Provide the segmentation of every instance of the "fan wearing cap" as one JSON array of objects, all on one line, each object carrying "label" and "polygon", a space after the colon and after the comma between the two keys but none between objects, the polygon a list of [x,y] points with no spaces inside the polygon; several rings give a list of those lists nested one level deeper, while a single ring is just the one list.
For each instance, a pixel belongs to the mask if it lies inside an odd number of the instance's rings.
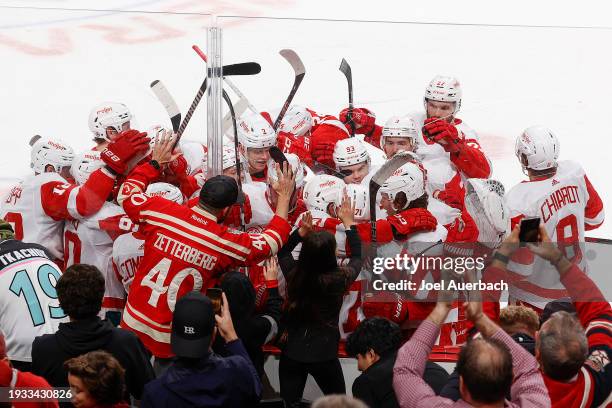
[{"label": "fan wearing cap", "polygon": [[[160,377],[146,385],[141,406],[154,407],[171,407],[188,406],[211,407],[241,407],[256,406],[261,396],[261,382],[245,348],[234,329],[229,305],[224,293],[220,314],[214,315],[212,300],[198,292],[190,292],[177,301],[172,320],[172,327],[170,337],[171,347],[176,357],[172,364]],[[227,357],[221,357],[210,350],[216,336],[221,336],[225,343]]]},{"label": "fan wearing cap", "polygon": [[230,268],[253,265],[277,253],[287,240],[290,230],[287,220],[290,201],[296,180],[288,166],[276,168],[278,180],[273,186],[278,198],[274,215],[263,232],[255,234],[241,233],[219,224],[225,216],[229,207],[236,203],[239,197],[239,190],[235,179],[222,175],[209,178],[202,187],[198,203],[191,206],[183,206],[159,196],[150,196],[145,193],[146,187],[160,176],[162,166],[172,160],[173,137],[163,137],[156,145],[152,154],[153,161],[137,166],[121,187],[118,201],[132,221],[138,224],[145,241],[144,256],[139,265],[130,288],[121,326],[138,334],[145,345],[158,358],[168,358],[173,355],[170,345],[170,325],[172,313],[177,300],[188,291],[203,291],[214,284],[220,274]]}]

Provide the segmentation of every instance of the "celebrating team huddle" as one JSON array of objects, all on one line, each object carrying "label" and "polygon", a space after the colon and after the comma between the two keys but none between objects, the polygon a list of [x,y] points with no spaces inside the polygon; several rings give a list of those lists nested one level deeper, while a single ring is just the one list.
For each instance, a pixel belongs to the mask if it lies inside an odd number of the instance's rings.
[{"label": "celebrating team huddle", "polygon": [[[9,359],[26,364],[31,362],[31,338],[56,331],[59,323],[68,320],[58,303],[55,284],[65,269],[76,264],[95,265],[105,277],[105,292],[102,312],[122,328],[133,332],[159,361],[171,358],[172,319],[177,301],[190,291],[201,291],[216,286],[226,272],[241,271],[254,286],[257,310],[264,310],[272,285],[267,276],[267,260],[294,243],[293,258],[300,257],[300,246],[292,240],[292,230],[328,231],[335,237],[337,265],[349,268],[356,266],[354,236],[374,249],[377,257],[393,257],[398,254],[444,256],[468,243],[472,251],[494,251],[522,220],[538,217],[552,241],[573,244],[585,241],[585,232],[599,227],[604,221],[603,202],[579,163],[560,160],[560,143],[552,130],[540,125],[527,128],[516,139],[515,154],[528,180],[511,187],[491,178],[494,165],[480,146],[477,133],[459,118],[463,92],[457,78],[437,75],[425,88],[422,110],[408,113],[400,106],[397,114],[378,124],[376,115],[367,108],[347,108],[335,116],[292,105],[276,129],[268,112],[243,113],[237,120],[238,150],[230,137],[223,142],[222,175],[208,175],[206,145],[182,139],[175,147],[176,134],[158,125],[144,131],[131,128],[133,113],[122,103],[103,103],[93,109],[88,122],[96,146],[77,155],[62,139],[38,135],[31,140],[31,175],[13,187],[0,203],[0,218],[11,224],[15,239],[0,242],[1,271],[0,327],[7,337]],[[365,291],[372,276],[371,262],[364,261],[345,285],[337,326],[344,340],[367,318],[382,316],[405,328],[415,327],[433,310],[436,293],[372,293]],[[510,302],[519,302],[541,312],[545,304],[568,294],[546,260],[525,253],[514,256],[507,266],[514,278],[509,291]],[[465,316],[459,311],[444,324],[437,344],[458,346],[467,340]],[[415,280],[440,279],[439,271],[419,270],[412,274]],[[589,269],[579,249],[568,256],[585,271]],[[286,298],[293,285],[280,277],[280,294]],[[377,164],[371,153],[380,149],[386,160]]]}]

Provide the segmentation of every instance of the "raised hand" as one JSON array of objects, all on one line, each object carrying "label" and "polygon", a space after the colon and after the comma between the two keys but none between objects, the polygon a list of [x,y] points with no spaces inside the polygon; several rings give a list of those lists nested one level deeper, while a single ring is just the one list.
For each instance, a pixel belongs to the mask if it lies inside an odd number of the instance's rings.
[{"label": "raised hand", "polygon": [[299,225],[298,234],[303,238],[311,232],[313,231],[313,227],[312,222],[313,221],[312,214],[308,211],[303,215]]},{"label": "raised hand", "polygon": [[346,229],[349,229],[353,225],[355,225],[354,216],[355,211],[355,207],[351,200],[349,196],[345,193],[340,207],[338,208],[337,213],[338,218],[342,221]]}]

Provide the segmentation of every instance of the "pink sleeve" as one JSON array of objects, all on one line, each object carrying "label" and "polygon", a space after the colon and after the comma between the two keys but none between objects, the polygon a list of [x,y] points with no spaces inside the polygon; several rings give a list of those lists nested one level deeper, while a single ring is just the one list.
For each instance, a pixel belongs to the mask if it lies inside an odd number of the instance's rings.
[{"label": "pink sleeve", "polygon": [[426,363],[432,348],[440,331],[440,327],[429,320],[425,320],[420,325],[409,341],[402,346],[398,352],[394,368],[393,381],[393,387],[400,407],[415,407],[420,406],[424,407],[433,406],[440,407],[451,406],[455,403],[452,400],[437,396],[423,378]]},{"label": "pink sleeve", "polygon": [[592,185],[587,176],[585,174],[584,179],[588,194],[588,199],[587,204],[585,208],[585,230],[592,230],[598,228],[603,223],[605,215],[603,203],[599,195]]}]

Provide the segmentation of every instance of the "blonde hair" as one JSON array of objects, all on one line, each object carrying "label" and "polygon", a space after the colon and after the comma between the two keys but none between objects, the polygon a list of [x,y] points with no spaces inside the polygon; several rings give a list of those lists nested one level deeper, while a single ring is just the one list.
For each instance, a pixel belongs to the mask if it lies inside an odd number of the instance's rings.
[{"label": "blonde hair", "polygon": [[517,327],[524,326],[529,330],[529,334],[533,335],[537,331],[539,330],[540,323],[538,315],[533,309],[520,305],[512,305],[500,310],[499,323],[502,329],[507,332],[514,332]]}]

